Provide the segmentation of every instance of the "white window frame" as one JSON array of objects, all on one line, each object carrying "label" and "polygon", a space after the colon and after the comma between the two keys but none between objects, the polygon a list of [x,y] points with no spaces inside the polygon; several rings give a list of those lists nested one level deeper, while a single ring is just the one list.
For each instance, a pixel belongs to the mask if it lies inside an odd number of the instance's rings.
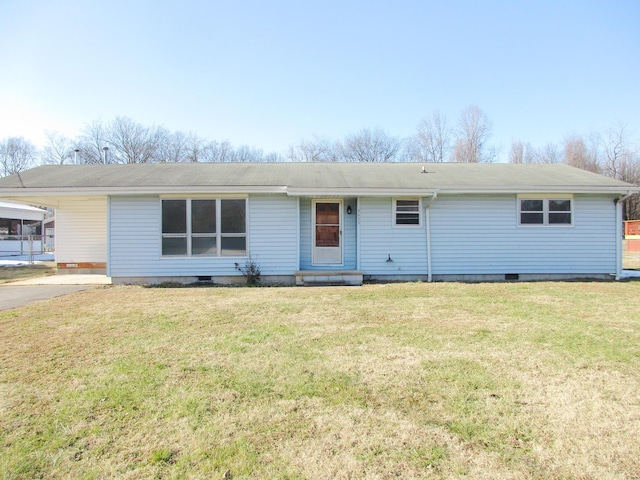
[{"label": "white window frame", "polygon": [[[575,207],[573,195],[567,194],[519,194],[517,197],[517,223],[519,227],[531,228],[542,227],[554,227],[552,228],[572,227],[574,224]],[[522,218],[521,214],[523,213],[521,209],[522,201],[526,200],[541,200],[543,203],[543,209],[541,212],[543,215],[543,223],[522,223]],[[554,212],[549,210],[549,202],[553,200],[566,200],[570,202],[570,210],[568,211]],[[549,213],[568,213],[570,216],[570,223],[549,223]]]},{"label": "white window frame", "polygon": [[[249,220],[248,198],[240,196],[222,196],[214,197],[197,195],[188,197],[164,196],[160,197],[160,254],[163,259],[182,258],[247,258],[249,255],[249,234],[248,230]],[[192,233],[192,200],[208,200],[216,202],[216,233]],[[162,204],[163,200],[177,200],[186,202],[186,233],[168,233],[166,234],[162,232]],[[221,220],[222,200],[240,200],[244,201],[245,209],[245,233],[226,233],[221,231]],[[186,238],[187,244],[186,255],[164,255],[162,252],[162,242],[164,238]],[[244,255],[222,255],[222,237],[227,238],[245,238],[246,249]],[[213,238],[216,238],[216,254],[192,254],[192,238]]]},{"label": "white window frame", "polygon": [[[423,225],[422,216],[422,199],[414,197],[400,197],[392,199],[392,226],[395,228],[419,228]],[[418,201],[418,209],[417,213],[418,217],[418,224],[401,224],[397,223],[398,205],[398,201]]]}]

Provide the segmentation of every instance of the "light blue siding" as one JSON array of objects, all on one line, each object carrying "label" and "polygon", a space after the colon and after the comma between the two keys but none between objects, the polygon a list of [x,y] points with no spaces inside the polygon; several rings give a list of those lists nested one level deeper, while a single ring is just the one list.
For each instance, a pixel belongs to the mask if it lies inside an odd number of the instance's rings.
[{"label": "light blue siding", "polygon": [[591,196],[574,196],[573,207],[573,226],[518,226],[517,199],[515,195],[441,197],[433,203],[431,210],[431,229],[433,274],[492,274],[521,273],[546,274],[614,273],[616,267],[615,208],[612,198]]},{"label": "light blue siding", "polygon": [[[169,258],[161,256],[161,206],[160,197],[110,197],[110,276],[115,277],[171,277],[194,276],[241,276],[234,263],[244,264],[246,257],[181,257]],[[283,196],[265,196],[249,196],[249,220],[248,237],[249,251],[252,258],[260,267],[262,275],[292,275],[297,268],[297,200]]]},{"label": "light blue siding", "polygon": [[249,200],[250,206],[250,225],[249,230],[250,236],[249,247],[252,258],[257,262],[263,275],[292,275],[298,268],[298,219],[297,198],[282,196],[266,196],[251,196]]},{"label": "light blue siding", "polygon": [[[439,196],[430,208],[432,275],[551,274],[608,274],[616,271],[616,219],[613,197],[582,195],[573,196],[573,225],[548,227],[534,226],[518,226],[517,195],[491,195]],[[293,275],[296,270],[337,269],[360,269],[365,275],[396,276],[427,276],[427,234],[425,213],[423,208],[420,226],[395,226],[393,220],[393,198],[344,198],[343,233],[344,265],[316,267],[311,262],[312,231],[311,198],[298,198],[281,195],[251,195],[248,200],[249,210],[248,242],[250,254],[260,267],[263,275]],[[161,202],[158,196],[131,196],[109,198],[109,274],[114,277],[241,276],[234,263],[244,264],[246,257],[188,257],[162,258],[161,253]],[[354,213],[345,214],[349,204]]]},{"label": "light blue siding", "polygon": [[393,216],[393,200],[389,198],[361,198],[359,203],[360,253],[360,269],[366,275],[427,275],[427,253],[426,232],[424,220],[424,212],[421,212],[421,226],[395,226]]},{"label": "light blue siding", "polygon": [[[343,246],[344,250],[343,254],[344,264],[339,266],[333,265],[323,266],[313,265],[312,260],[312,246],[313,242],[312,235],[312,199],[308,197],[300,198],[300,270],[334,270],[338,268],[346,270],[352,270],[356,269],[357,259],[357,247],[356,243],[357,231],[356,199],[343,199]],[[352,214],[348,215],[346,211],[349,205],[352,209]]]}]

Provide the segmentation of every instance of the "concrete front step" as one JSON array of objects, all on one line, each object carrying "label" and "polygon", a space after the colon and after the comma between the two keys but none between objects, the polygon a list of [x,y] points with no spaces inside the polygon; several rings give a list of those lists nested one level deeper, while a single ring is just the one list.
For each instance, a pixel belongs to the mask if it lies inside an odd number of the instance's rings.
[{"label": "concrete front step", "polygon": [[296,281],[296,285],[301,286],[313,286],[330,285],[332,286],[343,285],[358,286],[363,284],[363,273],[360,271],[351,270],[345,271],[321,271],[315,270],[313,271],[299,271],[295,273]]}]

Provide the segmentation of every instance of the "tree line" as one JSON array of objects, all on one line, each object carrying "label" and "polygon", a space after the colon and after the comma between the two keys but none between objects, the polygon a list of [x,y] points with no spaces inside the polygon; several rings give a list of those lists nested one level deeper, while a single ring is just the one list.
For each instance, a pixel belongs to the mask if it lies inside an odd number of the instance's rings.
[{"label": "tree line", "polygon": [[[413,135],[407,138],[396,137],[379,128],[367,128],[338,140],[318,137],[291,145],[284,153],[265,152],[261,149],[245,145],[235,147],[228,141],[208,140],[192,133],[172,132],[161,126],[146,126],[126,117],[117,117],[109,122],[97,121],[86,124],[76,138],[69,138],[57,132],[46,132],[47,144],[39,150],[32,142],[21,137],[11,137],[0,140],[0,176],[10,175],[42,164],[68,164],[198,162],[454,162],[483,163],[496,161],[500,151],[491,141],[493,124],[487,115],[474,104],[462,111],[454,123],[440,112],[433,112],[419,122]],[[523,140],[513,141],[508,152],[508,162],[513,163],[563,163],[631,183],[640,184],[640,147],[633,141],[632,133],[624,124],[617,124],[603,132],[592,132],[586,136],[574,134],[568,136],[559,144],[550,143],[538,148]],[[640,202],[637,195],[625,202],[625,218],[640,218]]]},{"label": "tree line", "polygon": [[490,162],[496,159],[497,150],[487,144],[491,134],[491,123],[485,114],[475,105],[462,112],[456,129],[449,129],[445,116],[437,114],[418,125],[416,134],[406,139],[393,136],[379,128],[371,129],[367,128],[338,140],[318,137],[292,145],[284,152],[265,152],[261,149],[244,145],[235,148],[229,141],[208,140],[192,133],[172,132],[161,126],[146,126],[127,117],[117,117],[109,122],[97,121],[86,124],[76,138],[69,138],[57,132],[46,132],[47,144],[40,150],[32,142],[20,137],[4,138],[0,144],[1,175],[9,175],[40,164],[155,163],[172,162],[350,162],[449,161]]}]

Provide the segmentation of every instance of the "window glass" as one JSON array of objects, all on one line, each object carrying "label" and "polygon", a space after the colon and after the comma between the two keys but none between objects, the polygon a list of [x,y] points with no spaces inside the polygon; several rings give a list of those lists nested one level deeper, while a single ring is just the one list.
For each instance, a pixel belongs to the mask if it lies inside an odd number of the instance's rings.
[{"label": "window glass", "polygon": [[245,212],[246,208],[246,204],[245,200],[233,200],[223,199],[221,202],[221,233],[245,233],[246,229],[246,217]]},{"label": "window glass", "polygon": [[217,255],[217,240],[215,236],[213,237],[192,237],[192,255]]},{"label": "window glass", "polygon": [[339,204],[334,202],[328,203],[322,203],[318,202],[316,205],[316,225],[339,225]]},{"label": "window glass", "polygon": [[549,200],[549,211],[552,212],[550,211],[559,212],[557,211],[565,212],[569,212],[571,209],[571,201],[569,200]]},{"label": "window glass", "polygon": [[520,202],[520,224],[525,225],[570,225],[572,221],[571,218],[571,199],[522,199]]},{"label": "window glass", "polygon": [[192,233],[216,233],[216,200],[192,200],[191,205],[192,229]]},{"label": "window glass", "polygon": [[396,206],[395,221],[396,225],[419,225],[420,221],[419,213],[419,200],[396,200]]},{"label": "window glass", "polygon": [[162,200],[162,233],[186,233],[187,229],[186,214],[186,200]]},{"label": "window glass", "polygon": [[216,256],[220,255],[231,256],[243,256],[247,255],[246,222],[246,199],[184,199],[182,200],[162,200],[162,232],[161,247],[163,256]]},{"label": "window glass", "polygon": [[316,247],[340,247],[339,234],[339,226],[316,225]]},{"label": "window glass", "polygon": [[532,211],[537,212],[541,212],[543,211],[543,207],[544,201],[542,200],[522,200],[521,203],[521,211],[525,211],[530,212]]},{"label": "window glass", "polygon": [[162,239],[162,255],[168,256],[183,255],[187,255],[187,239],[184,237],[166,237]]},{"label": "window glass", "polygon": [[224,235],[221,239],[221,254],[224,256],[241,256],[246,255],[246,237],[224,237]]},{"label": "window glass", "polygon": [[534,213],[522,212],[521,215],[521,224],[544,224],[544,215],[542,212],[538,213]]},{"label": "window glass", "polygon": [[559,213],[549,212],[549,224],[571,224],[571,214],[569,213]]}]

